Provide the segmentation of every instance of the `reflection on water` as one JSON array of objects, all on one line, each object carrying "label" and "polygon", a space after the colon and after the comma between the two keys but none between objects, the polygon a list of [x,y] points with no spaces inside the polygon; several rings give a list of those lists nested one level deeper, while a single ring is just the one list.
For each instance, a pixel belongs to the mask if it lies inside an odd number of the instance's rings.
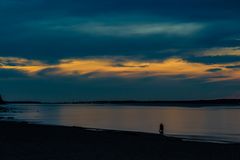
[{"label": "reflection on water", "polygon": [[11,112],[5,113],[0,113],[0,117],[13,117],[18,120],[47,124],[51,124],[71,126],[77,126],[95,128],[113,129],[120,130],[136,131],[158,133],[159,125],[162,122],[165,126],[165,133],[171,135],[191,135],[193,138],[198,139],[194,136],[202,136],[213,139],[236,141],[240,142],[240,129],[239,125],[240,119],[240,107],[208,107],[200,108],[178,107],[151,107],[147,106],[143,107],[129,106],[116,106],[84,105],[34,105],[9,105]]}]

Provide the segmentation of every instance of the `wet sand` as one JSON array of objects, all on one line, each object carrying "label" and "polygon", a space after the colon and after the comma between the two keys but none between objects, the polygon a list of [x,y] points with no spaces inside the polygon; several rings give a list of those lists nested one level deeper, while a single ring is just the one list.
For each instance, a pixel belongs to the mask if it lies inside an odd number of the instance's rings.
[{"label": "wet sand", "polygon": [[172,138],[154,134],[150,134],[131,132],[99,130],[91,130],[83,128],[40,125],[16,122],[8,122],[0,121],[0,159],[3,160],[83,160],[96,160],[94,159],[103,160],[149,160],[153,159],[174,160],[204,160],[220,160],[224,159],[229,160],[233,159],[236,160],[240,158],[240,144],[220,144],[197,142],[187,142],[177,138]]}]

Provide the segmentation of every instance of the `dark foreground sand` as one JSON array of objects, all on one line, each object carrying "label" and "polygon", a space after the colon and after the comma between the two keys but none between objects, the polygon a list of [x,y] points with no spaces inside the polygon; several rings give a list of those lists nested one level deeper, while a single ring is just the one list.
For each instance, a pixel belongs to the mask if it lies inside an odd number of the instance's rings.
[{"label": "dark foreground sand", "polygon": [[28,123],[6,122],[0,122],[0,160],[94,160],[152,160],[150,159],[166,160],[223,160],[221,159],[229,160],[233,159],[240,160],[240,144],[214,144],[210,143],[188,142],[181,141],[180,139],[174,138],[169,138],[159,135],[139,133],[111,131],[91,131],[83,128],[50,126],[27,124]]}]

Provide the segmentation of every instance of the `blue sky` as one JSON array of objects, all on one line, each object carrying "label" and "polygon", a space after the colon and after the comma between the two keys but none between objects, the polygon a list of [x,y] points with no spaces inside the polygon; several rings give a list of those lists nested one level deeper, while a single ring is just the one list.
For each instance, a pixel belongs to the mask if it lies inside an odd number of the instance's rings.
[{"label": "blue sky", "polygon": [[239,98],[240,62],[240,2],[236,0],[225,1],[221,0],[184,0],[180,1],[176,0],[123,0],[119,1],[109,0],[90,0],[86,1],[78,0],[0,0],[0,92],[10,100],[32,100],[55,101],[90,100],[121,100],[134,99],[138,100],[191,99],[234,98]]}]

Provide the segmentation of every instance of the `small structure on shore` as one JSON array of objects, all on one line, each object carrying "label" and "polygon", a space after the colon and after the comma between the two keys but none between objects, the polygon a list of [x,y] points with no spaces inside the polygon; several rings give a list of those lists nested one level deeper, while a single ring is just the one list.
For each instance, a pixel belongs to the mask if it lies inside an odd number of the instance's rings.
[{"label": "small structure on shore", "polygon": [[164,133],[164,125],[161,123],[159,127],[159,134],[163,135]]}]

